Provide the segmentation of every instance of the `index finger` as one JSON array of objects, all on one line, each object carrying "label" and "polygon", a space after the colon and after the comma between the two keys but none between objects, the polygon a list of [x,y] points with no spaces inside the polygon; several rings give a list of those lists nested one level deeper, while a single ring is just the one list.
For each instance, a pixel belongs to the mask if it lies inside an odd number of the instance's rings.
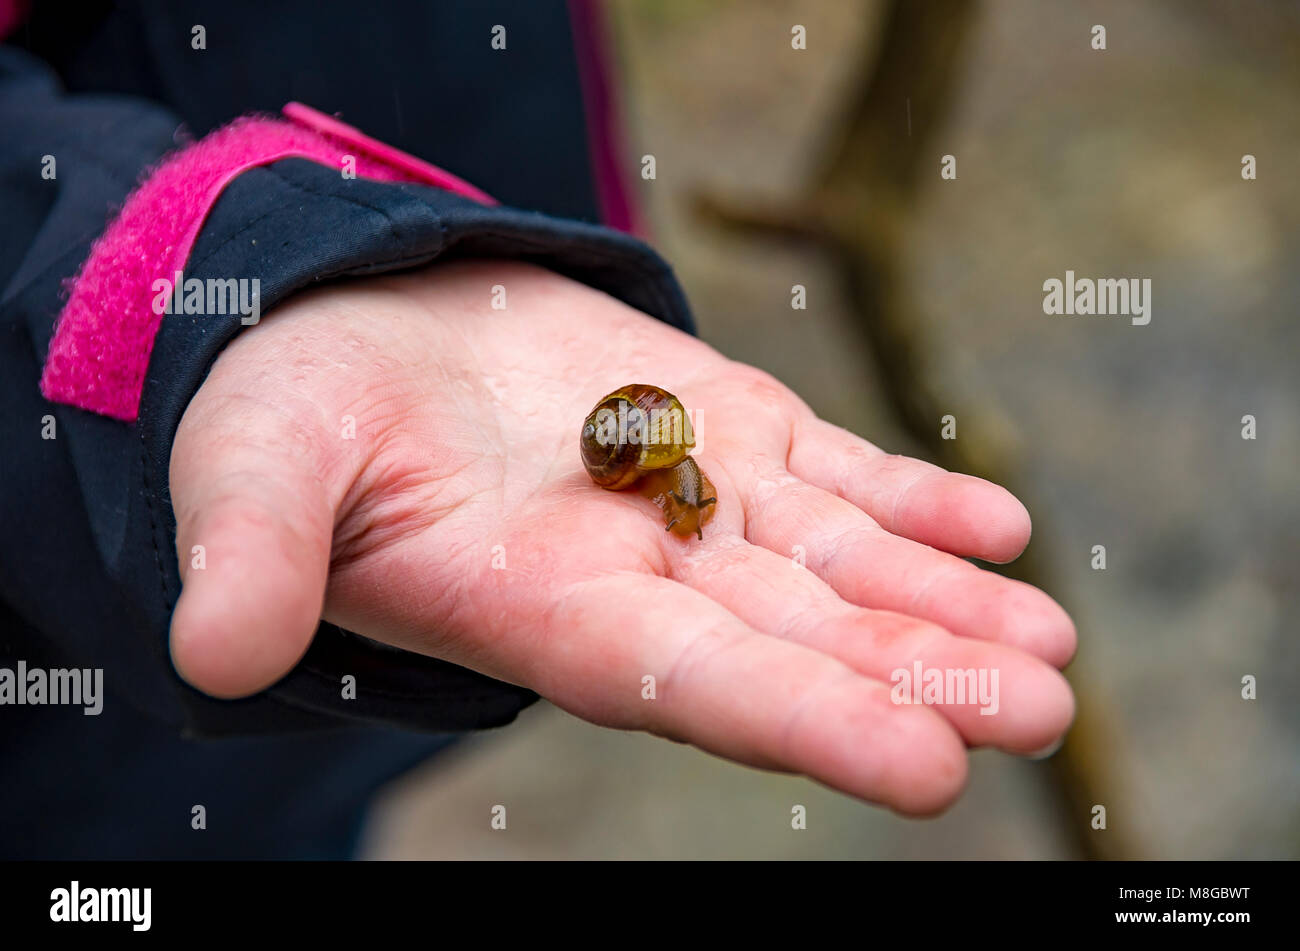
[{"label": "index finger", "polygon": [[1020,555],[1029,541],[1032,525],[1027,509],[1009,491],[987,480],[948,471],[927,462],[886,452],[848,431],[814,417],[797,422],[786,468],[804,481],[842,497],[867,513],[877,524],[890,533],[954,554],[999,563],[1010,562]]}]

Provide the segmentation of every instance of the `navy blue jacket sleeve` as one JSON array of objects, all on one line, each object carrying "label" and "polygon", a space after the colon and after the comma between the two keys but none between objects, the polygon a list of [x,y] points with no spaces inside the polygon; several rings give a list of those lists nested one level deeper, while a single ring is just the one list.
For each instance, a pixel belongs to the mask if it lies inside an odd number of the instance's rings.
[{"label": "navy blue jacket sleeve", "polygon": [[[137,422],[127,423],[43,400],[38,382],[67,279],[74,275],[109,218],[148,167],[173,147],[178,120],[158,104],[122,96],[64,95],[43,62],[17,50],[0,48],[0,323],[0,444],[5,458],[0,523],[0,659],[45,666],[103,668],[107,702],[129,703],[191,735],[279,732],[366,721],[431,731],[474,729],[504,724],[535,698],[531,692],[434,659],[383,646],[323,624],[305,658],[286,678],[257,696],[237,701],[213,700],[183,684],[171,666],[167,646],[169,620],[181,588],[167,480],[172,440],[183,412],[223,347],[243,327],[240,317],[166,315],[153,345]],[[248,277],[260,280],[263,315],[295,291],[320,281],[430,265],[449,258],[494,256],[529,261],[582,281],[679,328],[693,329],[688,308],[668,266],[634,238],[597,226],[505,207],[489,207],[431,187],[350,179],[308,160],[287,159],[243,173],[225,190],[207,218],[185,268],[186,278]],[[342,672],[357,675],[357,699],[341,698]],[[55,178],[40,174],[47,154],[57,161]]]}]

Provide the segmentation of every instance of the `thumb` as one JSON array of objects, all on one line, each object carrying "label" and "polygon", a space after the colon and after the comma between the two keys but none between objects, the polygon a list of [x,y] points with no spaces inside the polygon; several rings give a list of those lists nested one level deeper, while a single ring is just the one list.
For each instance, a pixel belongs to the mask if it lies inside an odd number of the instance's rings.
[{"label": "thumb", "polygon": [[226,403],[218,415],[210,406],[190,406],[178,431],[171,458],[171,491],[177,526],[177,544],[183,587],[171,622],[170,647],[173,664],[182,678],[201,691],[224,699],[244,696],[266,688],[290,671],[308,648],[321,616],[329,565],[334,509],[321,476],[320,453],[304,448],[303,429],[292,429],[264,405]]}]

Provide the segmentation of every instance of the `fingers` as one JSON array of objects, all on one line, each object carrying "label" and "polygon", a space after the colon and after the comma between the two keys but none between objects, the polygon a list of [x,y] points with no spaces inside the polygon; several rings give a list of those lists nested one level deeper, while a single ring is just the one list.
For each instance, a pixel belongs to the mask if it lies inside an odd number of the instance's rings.
[{"label": "fingers", "polygon": [[813,417],[801,417],[795,428],[788,464],[789,471],[803,480],[854,503],[886,531],[951,553],[1001,563],[1017,558],[1028,542],[1031,531],[1030,515],[1021,503],[1005,489],[985,480],[946,471],[928,463],[906,457],[888,454],[849,432]]},{"label": "fingers", "polygon": [[306,650],[318,625],[325,591],[334,513],[310,453],[301,452],[301,443],[284,444],[278,427],[247,404],[224,403],[221,419],[183,422],[173,448],[170,480],[183,589],[173,615],[170,640],[172,660],[179,674],[196,688],[222,698],[245,696],[269,686],[293,668]]},{"label": "fingers", "polygon": [[796,644],[761,635],[705,595],[664,578],[628,572],[577,583],[547,605],[548,632],[519,678],[571,712],[606,725],[645,729],[683,740],[715,753],[753,765],[799,771],[839,790],[913,814],[929,814],[948,806],[964,786],[967,770],[964,745],[942,716],[925,707],[894,705],[886,685],[867,679],[832,657]]},{"label": "fingers", "polygon": [[769,463],[757,462],[739,474],[739,492],[745,504],[745,535],[751,542],[784,556],[800,555],[809,568],[849,602],[865,607],[902,613],[934,622],[958,636],[998,642],[1021,649],[1060,668],[1070,661],[1078,641],[1072,620],[1050,597],[1032,586],[985,571],[951,555],[886,532],[851,502],[800,480]]},{"label": "fingers", "polygon": [[[846,603],[829,585],[791,559],[735,538],[719,538],[709,545],[688,549],[672,562],[672,577],[707,594],[742,620],[761,631],[831,655],[858,672],[891,685],[891,700],[907,704],[919,699],[933,703],[971,745],[990,745],[1015,753],[1035,753],[1059,738],[1069,726],[1075,711],[1070,687],[1060,673],[1044,662],[1021,651],[999,645],[956,637],[935,624],[890,612],[868,610]],[[927,699],[922,690],[937,683],[938,689]]]}]

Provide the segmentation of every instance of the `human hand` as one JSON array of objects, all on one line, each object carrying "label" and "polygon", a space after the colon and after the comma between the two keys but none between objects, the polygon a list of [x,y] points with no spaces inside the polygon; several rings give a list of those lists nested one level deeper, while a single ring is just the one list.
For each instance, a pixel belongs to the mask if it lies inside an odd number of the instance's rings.
[{"label": "human hand", "polygon": [[[1039,590],[977,568],[961,558],[1008,561],[1030,538],[1029,514],[1008,492],[990,483],[889,454],[823,421],[776,380],[592,289],[531,265],[495,261],[442,264],[421,271],[336,284],[296,295],[228,345],[183,416],[172,451],[170,480],[184,586],[171,623],[172,658],[184,679],[214,696],[237,697],[264,689],[289,671],[305,651],[320,618],[388,644],[439,657],[535,690],[562,708],[600,725],[664,734],[749,765],[801,772],[836,789],[915,815],[949,806],[965,784],[968,744],[1031,753],[1057,741],[1073,718],[1073,695],[1059,671],[1075,651],[1075,628],[1060,607]],[[584,473],[577,449],[582,420],[601,395],[631,381],[662,385],[699,416],[697,459],[717,488],[717,512],[699,541],[666,533],[659,509],[635,493],[602,491]],[[998,712],[983,716],[977,703],[899,704],[891,700],[891,671],[996,669]],[[508,309],[489,308],[493,284],[507,287]],[[206,569],[189,570],[188,551],[205,545]],[[642,699],[646,675],[655,677],[655,699]],[[790,556],[801,545],[805,570]]]}]

